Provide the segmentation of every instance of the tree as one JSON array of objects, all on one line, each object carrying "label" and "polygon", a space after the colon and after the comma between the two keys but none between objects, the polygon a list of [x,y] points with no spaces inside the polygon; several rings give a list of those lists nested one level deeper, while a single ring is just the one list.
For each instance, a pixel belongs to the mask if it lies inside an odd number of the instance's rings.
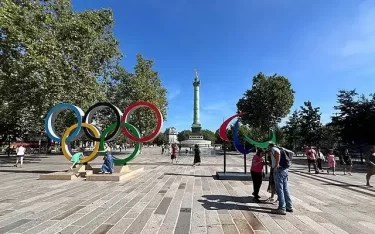
[{"label": "tree", "polygon": [[[111,70],[115,67],[121,57],[117,41],[113,35],[113,18],[111,10],[106,9],[93,11],[89,10],[82,12],[73,12],[71,0],[37,1],[27,1],[5,0],[0,2],[0,91],[1,121],[10,126],[17,126],[20,133],[39,132],[43,127],[44,118],[48,110],[55,105],[62,102],[67,102],[79,106],[84,110],[97,101],[105,99],[104,90],[106,78]],[[70,112],[67,117],[74,120]]]},{"label": "tree", "polygon": [[[108,94],[109,100],[121,109],[126,108],[130,103],[141,100],[150,102],[156,105],[161,112],[165,121],[168,113],[166,112],[168,104],[166,96],[167,90],[163,87],[158,74],[153,68],[153,61],[146,59],[141,55],[137,55],[137,62],[134,68],[134,74],[128,72],[122,67],[118,66],[112,77]],[[148,108],[142,108],[135,111],[131,114],[129,122],[135,126],[139,130],[142,135],[147,135],[151,133],[156,126],[156,121],[155,114]]]},{"label": "tree", "polygon": [[302,143],[306,145],[309,145],[318,144],[321,138],[322,134],[321,129],[322,125],[320,121],[321,116],[320,109],[319,107],[313,107],[311,101],[306,101],[308,102],[304,102],[304,106],[301,106],[300,117],[300,135],[302,138]]},{"label": "tree", "polygon": [[289,118],[283,130],[285,134],[285,139],[286,147],[290,147],[291,149],[295,151],[298,146],[301,146],[302,141],[301,134],[301,123],[300,112],[296,109]]},{"label": "tree", "polygon": [[216,139],[215,133],[210,130],[206,129],[205,129],[203,130],[202,131],[203,139],[205,140],[212,141],[210,142],[214,143]]},{"label": "tree", "polygon": [[163,144],[167,143],[167,138],[165,134],[163,133],[159,133],[158,137],[153,140],[152,144],[155,144],[159,146],[159,145],[163,145]]},{"label": "tree", "polygon": [[192,132],[190,131],[192,130],[184,130],[180,132],[179,132],[177,136],[179,142],[186,140],[190,139],[189,138],[189,134],[190,136]]},{"label": "tree", "polygon": [[354,143],[359,144],[374,144],[375,142],[373,135],[375,128],[375,100],[374,95],[370,95],[370,99],[363,95],[359,95],[355,90],[340,90],[337,96],[337,100],[338,104],[335,108],[338,112],[336,116],[332,117],[332,125],[336,127],[339,131],[339,135],[341,138],[344,144],[350,144]]},{"label": "tree", "polygon": [[246,115],[242,116],[241,120],[243,124],[248,124],[253,129],[258,128],[263,134],[268,136],[270,128],[280,123],[282,119],[288,115],[294,102],[294,91],[291,87],[291,84],[287,78],[276,74],[272,76],[265,76],[262,72],[253,77],[253,81],[252,88],[246,91],[241,99],[240,98],[237,104],[237,108],[238,112],[246,112]]}]

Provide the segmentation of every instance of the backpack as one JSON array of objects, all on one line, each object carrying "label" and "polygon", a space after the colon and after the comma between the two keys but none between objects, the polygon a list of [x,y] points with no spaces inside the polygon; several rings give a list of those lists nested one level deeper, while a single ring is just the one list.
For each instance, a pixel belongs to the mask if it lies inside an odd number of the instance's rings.
[{"label": "backpack", "polygon": [[286,150],[282,148],[279,147],[278,149],[280,150],[280,161],[279,163],[280,167],[285,168],[289,168],[291,166],[292,154]]}]

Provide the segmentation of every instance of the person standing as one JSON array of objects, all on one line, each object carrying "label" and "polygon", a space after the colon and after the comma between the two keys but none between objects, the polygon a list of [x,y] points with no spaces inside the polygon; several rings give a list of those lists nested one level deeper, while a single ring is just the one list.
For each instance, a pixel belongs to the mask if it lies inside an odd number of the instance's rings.
[{"label": "person standing", "polygon": [[273,213],[277,214],[286,215],[286,212],[293,212],[293,208],[288,186],[288,166],[281,163],[282,162],[286,162],[286,152],[281,153],[280,149],[276,146],[274,142],[269,142],[269,149],[271,153],[271,157],[273,157],[275,161],[274,172],[275,182],[276,188],[276,192],[278,196],[278,200],[279,202],[277,210],[273,210]]},{"label": "person standing", "polygon": [[201,158],[200,156],[201,152],[198,144],[196,144],[194,150],[194,161],[193,166],[197,165],[199,166],[201,162]]},{"label": "person standing", "polygon": [[367,180],[366,186],[371,187],[373,187],[374,186],[370,185],[370,180],[371,176],[375,174],[375,146],[373,145],[372,145],[370,150],[366,155],[366,161],[368,168],[366,178],[366,182]]},{"label": "person standing", "polygon": [[164,155],[165,148],[164,143],[161,148],[162,148],[162,150],[161,154]]},{"label": "person standing", "polygon": [[345,149],[344,153],[342,158],[343,164],[344,175],[346,175],[347,170],[348,172],[349,173],[347,174],[352,175],[352,166],[353,168],[351,156],[348,149]]},{"label": "person standing", "polygon": [[251,175],[253,183],[253,192],[254,202],[260,202],[259,198],[260,198],[259,194],[260,188],[262,184],[262,173],[264,165],[264,161],[263,156],[264,151],[261,149],[257,149],[257,151],[252,160],[252,163],[250,171],[251,171]]},{"label": "person standing", "polygon": [[13,166],[18,167],[18,164],[20,160],[20,166],[22,169],[23,161],[25,154],[26,148],[21,144],[16,150],[16,155],[17,157],[16,164]]},{"label": "person standing", "polygon": [[173,164],[173,160],[175,160],[176,165],[177,163],[177,157],[176,159],[177,155],[177,148],[176,144],[172,144],[171,155],[172,164]]}]

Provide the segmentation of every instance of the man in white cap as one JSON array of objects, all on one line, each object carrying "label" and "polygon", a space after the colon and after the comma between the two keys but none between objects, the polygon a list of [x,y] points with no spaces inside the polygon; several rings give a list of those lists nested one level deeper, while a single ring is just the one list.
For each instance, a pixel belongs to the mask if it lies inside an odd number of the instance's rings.
[{"label": "man in white cap", "polygon": [[292,202],[290,197],[288,185],[288,167],[289,167],[286,163],[286,151],[282,153],[281,152],[274,142],[269,142],[269,148],[271,155],[272,166],[274,173],[276,191],[278,198],[279,204],[277,209],[272,212],[276,214],[286,215],[286,212],[293,212]]}]

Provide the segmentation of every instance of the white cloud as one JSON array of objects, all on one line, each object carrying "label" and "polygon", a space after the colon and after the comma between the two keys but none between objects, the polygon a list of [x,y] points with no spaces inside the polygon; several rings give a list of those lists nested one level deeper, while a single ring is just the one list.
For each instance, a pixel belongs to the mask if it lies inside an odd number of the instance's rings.
[{"label": "white cloud", "polygon": [[172,91],[168,92],[167,98],[169,99],[167,100],[171,100],[177,97],[181,92],[181,90],[179,89],[172,89]]}]

